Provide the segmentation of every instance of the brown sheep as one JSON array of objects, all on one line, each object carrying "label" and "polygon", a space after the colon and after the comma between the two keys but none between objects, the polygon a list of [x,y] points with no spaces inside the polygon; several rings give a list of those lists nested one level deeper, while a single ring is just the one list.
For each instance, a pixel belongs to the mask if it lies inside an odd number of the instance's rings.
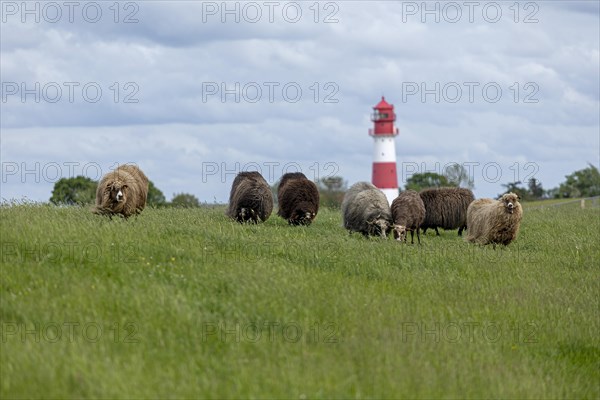
[{"label": "brown sheep", "polygon": [[457,188],[449,187],[447,188],[438,188],[424,189],[419,193],[424,204],[426,211],[425,219],[421,226],[424,234],[428,228],[434,228],[437,236],[439,236],[438,227],[448,230],[458,228],[458,235],[461,236],[463,231],[467,226],[467,209],[470,203],[474,200],[474,196],[471,190],[463,188]]},{"label": "brown sheep", "polygon": [[278,200],[279,206],[278,215],[287,220],[290,225],[310,225],[318,213],[319,205],[319,193],[316,184],[309,180],[301,173],[287,173],[282,176],[278,189]]},{"label": "brown sheep", "polygon": [[279,198],[281,190],[285,185],[287,181],[297,179],[309,179],[301,172],[292,172],[290,173],[285,173],[281,178],[279,182],[278,189],[278,194],[277,192],[278,198]]},{"label": "brown sheep", "polygon": [[252,171],[250,172],[242,172],[237,175],[233,182],[230,194],[229,203],[226,215],[242,223],[249,221],[256,223],[266,221],[272,213],[273,205],[273,195],[270,187],[267,182],[259,172]]},{"label": "brown sheep", "polygon": [[132,215],[140,213],[145,207],[148,193],[148,179],[144,173],[136,166],[132,165],[122,165],[114,170],[106,174],[101,180],[98,186],[96,196],[96,203],[93,212],[98,214],[107,215],[120,214],[127,218]]},{"label": "brown sheep", "polygon": [[393,226],[394,238],[401,242],[406,242],[407,238],[407,231],[411,232],[411,244],[414,244],[414,232],[417,231],[418,242],[420,245],[420,236],[419,229],[425,218],[425,207],[419,194],[413,190],[406,190],[400,194],[392,203],[391,208],[392,216],[394,224]]},{"label": "brown sheep", "polygon": [[467,215],[467,241],[483,245],[490,244],[496,245],[497,244],[507,245],[517,238],[521,220],[522,220],[522,208],[519,202],[519,196],[514,193],[506,193],[499,200],[487,199],[474,200],[468,208]]}]

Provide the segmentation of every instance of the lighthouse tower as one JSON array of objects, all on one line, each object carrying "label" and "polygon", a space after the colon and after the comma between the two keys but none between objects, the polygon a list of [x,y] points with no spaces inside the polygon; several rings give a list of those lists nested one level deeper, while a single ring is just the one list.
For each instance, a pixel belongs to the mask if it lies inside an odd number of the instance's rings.
[{"label": "lighthouse tower", "polygon": [[369,135],[373,137],[374,141],[374,146],[372,174],[372,183],[378,188],[383,191],[387,198],[390,205],[399,194],[398,185],[395,146],[395,136],[399,135],[398,129],[393,125],[396,118],[394,111],[394,106],[386,102],[383,96],[381,100],[373,109],[374,111],[370,119],[374,122],[374,128],[369,130]]}]

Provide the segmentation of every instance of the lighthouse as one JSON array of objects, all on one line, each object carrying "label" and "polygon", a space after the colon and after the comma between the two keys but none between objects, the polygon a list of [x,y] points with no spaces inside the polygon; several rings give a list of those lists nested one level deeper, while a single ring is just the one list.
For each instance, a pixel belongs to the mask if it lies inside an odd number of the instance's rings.
[{"label": "lighthouse", "polygon": [[373,128],[369,130],[369,135],[373,137],[374,141],[373,163],[372,170],[372,183],[383,192],[386,196],[390,205],[399,194],[398,185],[395,146],[395,137],[399,134],[398,129],[393,125],[396,118],[394,111],[394,106],[386,102],[383,95],[381,101],[372,109],[374,110],[371,119],[374,124]]}]

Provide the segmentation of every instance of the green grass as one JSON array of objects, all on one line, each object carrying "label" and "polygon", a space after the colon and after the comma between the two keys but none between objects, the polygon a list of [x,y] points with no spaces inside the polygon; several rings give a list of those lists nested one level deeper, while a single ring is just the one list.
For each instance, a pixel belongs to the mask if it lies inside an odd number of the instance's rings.
[{"label": "green grass", "polygon": [[196,209],[146,209],[138,218],[111,220],[91,214],[87,208],[61,208],[43,205],[0,206],[2,255],[0,313],[2,336],[0,398],[188,398],[583,398],[600,398],[600,325],[599,318],[600,210],[596,208],[559,207],[526,210],[518,240],[505,248],[479,247],[463,242],[453,230],[424,236],[422,245],[406,245],[349,234],[341,228],[340,211],[323,209],[311,227],[290,227],[275,215],[259,226],[237,224],[227,219],[219,206]]},{"label": "green grass", "polygon": [[[570,199],[566,198],[560,199],[546,199],[542,200],[530,201],[523,203],[523,208],[528,209],[550,207],[564,207],[581,208],[581,198]],[[584,204],[586,208],[592,207],[592,208],[600,206],[600,198],[595,197],[593,198],[589,198],[584,200]]]}]

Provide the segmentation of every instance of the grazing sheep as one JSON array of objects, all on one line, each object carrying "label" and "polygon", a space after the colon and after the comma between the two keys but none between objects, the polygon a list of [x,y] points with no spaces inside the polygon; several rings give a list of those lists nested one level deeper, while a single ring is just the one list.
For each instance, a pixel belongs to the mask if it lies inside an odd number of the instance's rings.
[{"label": "grazing sheep", "polygon": [[354,201],[355,196],[362,191],[369,189],[378,189],[374,185],[368,182],[361,181],[363,182],[358,182],[353,185],[347,190],[345,194],[341,205],[341,209],[342,215],[346,215],[346,210],[349,204]]},{"label": "grazing sheep", "polygon": [[428,228],[434,228],[437,236],[439,236],[438,227],[448,230],[458,228],[458,235],[461,236],[463,231],[467,226],[467,209],[470,203],[474,200],[474,196],[471,190],[463,188],[432,188],[423,190],[419,193],[424,204],[426,211],[425,219],[421,225],[424,234]]},{"label": "grazing sheep", "polygon": [[310,225],[318,213],[319,205],[319,193],[315,183],[307,179],[304,174],[296,172],[297,173],[287,173],[282,176],[278,189],[278,200],[279,206],[278,215],[287,220],[290,225]]},{"label": "grazing sheep", "polygon": [[226,215],[242,223],[249,221],[255,223],[267,221],[273,210],[273,195],[270,187],[266,181],[259,172],[253,171],[249,172],[242,172],[237,175],[233,182]]},{"label": "grazing sheep", "polygon": [[466,240],[475,243],[483,245],[489,244],[493,244],[495,249],[496,244],[508,245],[517,237],[522,217],[522,208],[519,202],[519,196],[512,192],[503,195],[499,200],[487,199],[479,199],[472,202],[467,211],[467,225],[468,227]]},{"label": "grazing sheep", "polygon": [[418,242],[420,245],[420,236],[419,229],[421,224],[425,218],[425,207],[421,198],[417,192],[413,190],[407,190],[399,194],[397,198],[393,200],[391,207],[393,222],[393,231],[395,239],[402,242],[406,242],[407,238],[407,231],[411,232],[411,244],[414,244],[414,232],[417,231]]},{"label": "grazing sheep", "polygon": [[359,232],[366,236],[382,236],[384,239],[391,229],[392,225],[392,219],[391,212],[388,201],[384,193],[367,182],[360,182],[355,184],[349,189],[344,198],[342,205],[344,227],[350,231]]},{"label": "grazing sheep", "polygon": [[278,187],[278,197],[279,199],[280,195],[281,190],[285,185],[287,181],[297,179],[309,179],[301,172],[290,172],[292,173],[287,173],[282,176],[279,182]]},{"label": "grazing sheep", "polygon": [[144,173],[136,166],[132,165],[122,165],[105,175],[101,180],[98,186],[96,196],[96,203],[93,209],[94,213],[106,215],[121,214],[126,218],[134,214],[140,213],[145,207],[148,193],[148,179]]}]

